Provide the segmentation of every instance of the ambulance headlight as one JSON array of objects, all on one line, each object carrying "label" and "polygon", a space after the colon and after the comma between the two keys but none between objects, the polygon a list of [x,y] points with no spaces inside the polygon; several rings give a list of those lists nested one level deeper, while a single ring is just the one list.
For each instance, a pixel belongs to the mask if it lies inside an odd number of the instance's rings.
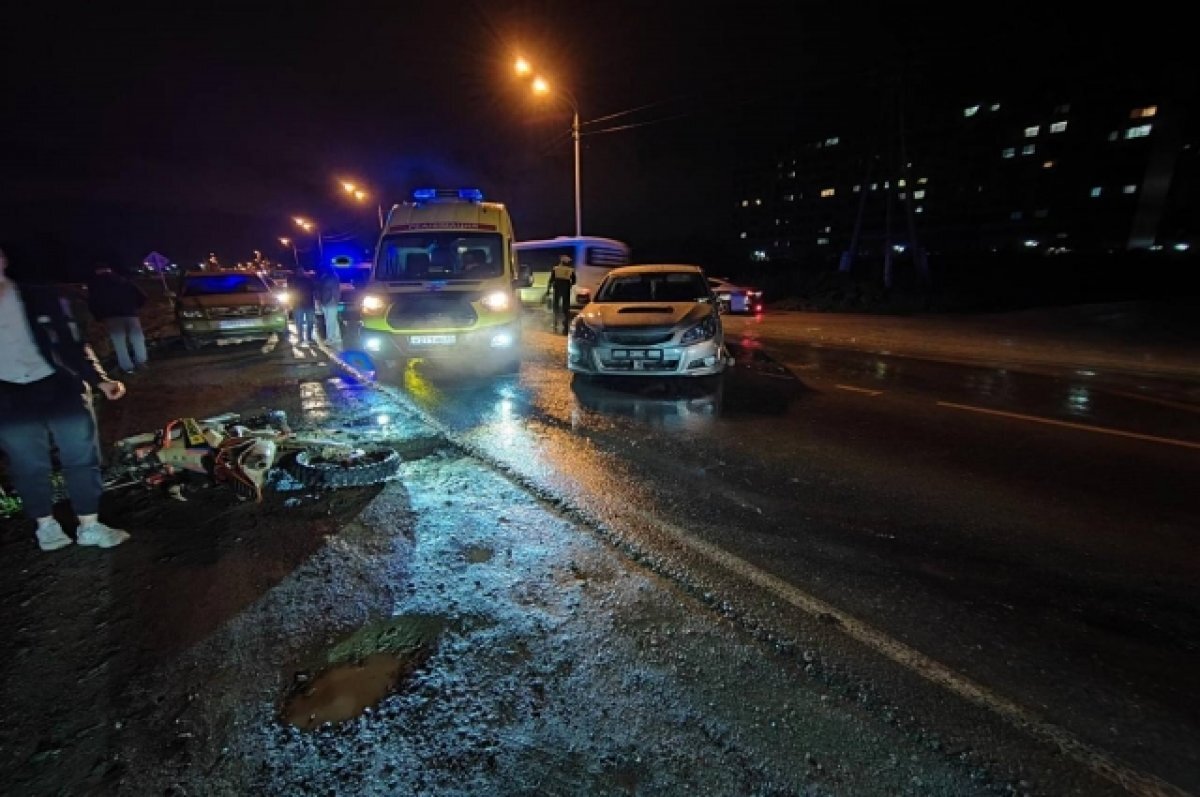
[{"label": "ambulance headlight", "polygon": [[511,297],[507,292],[501,291],[495,291],[484,296],[481,300],[481,304],[488,309],[497,312],[506,310],[510,307],[511,301]]},{"label": "ambulance headlight", "polygon": [[385,306],[385,302],[381,297],[372,295],[364,296],[361,302],[361,309],[366,314],[374,314],[382,312]]}]

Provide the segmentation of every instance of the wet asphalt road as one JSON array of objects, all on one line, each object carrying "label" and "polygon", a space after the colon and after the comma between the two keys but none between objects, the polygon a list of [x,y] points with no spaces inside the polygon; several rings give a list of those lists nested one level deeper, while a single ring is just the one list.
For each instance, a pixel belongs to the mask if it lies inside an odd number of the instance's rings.
[{"label": "wet asphalt road", "polygon": [[847,647],[899,661],[898,684],[917,670],[926,680],[982,686],[980,701],[1006,723],[1032,725],[1080,758],[1091,758],[1194,791],[1200,790],[1200,696],[1194,682],[1200,667],[1200,561],[1197,552],[1200,416],[1174,388],[1089,373],[1059,376],[992,367],[941,364],[742,335],[737,319],[727,324],[739,363],[717,386],[633,381],[598,385],[572,380],[563,366],[565,341],[539,312],[528,314],[525,338],[527,355],[519,375],[477,379],[438,374],[418,364],[387,377],[396,396],[413,402],[465,445],[629,538],[634,548],[675,555],[682,567],[714,570],[701,583],[742,585],[734,599],[785,625],[793,619],[779,604],[815,604],[861,630]]}]

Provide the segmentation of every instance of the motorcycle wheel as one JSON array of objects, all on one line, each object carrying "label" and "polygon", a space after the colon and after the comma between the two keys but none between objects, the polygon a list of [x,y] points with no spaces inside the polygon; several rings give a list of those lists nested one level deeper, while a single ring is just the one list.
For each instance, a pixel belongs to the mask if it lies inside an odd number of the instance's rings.
[{"label": "motorcycle wheel", "polygon": [[398,472],[401,462],[400,454],[392,449],[369,450],[355,465],[320,459],[317,452],[300,451],[288,466],[288,471],[299,481],[309,487],[329,489],[366,486],[380,483],[393,476]]}]

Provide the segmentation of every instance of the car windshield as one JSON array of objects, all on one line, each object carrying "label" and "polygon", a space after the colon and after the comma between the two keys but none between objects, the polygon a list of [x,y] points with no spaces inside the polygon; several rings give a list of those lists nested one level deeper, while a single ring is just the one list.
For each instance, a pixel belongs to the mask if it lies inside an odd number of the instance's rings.
[{"label": "car windshield", "polygon": [[610,274],[599,288],[595,301],[616,303],[639,302],[681,302],[710,301],[711,294],[703,277],[695,272],[646,272],[637,274],[617,275]]},{"label": "car windshield", "polygon": [[270,291],[262,279],[256,276],[247,274],[208,274],[188,277],[184,280],[181,291],[181,295],[194,296],[247,293],[265,293]]},{"label": "car windshield", "polygon": [[455,232],[423,232],[391,235],[384,238],[378,250],[375,279],[382,281],[421,280],[475,280],[502,276],[504,272],[504,246],[502,236],[494,233],[485,233],[465,235]]}]

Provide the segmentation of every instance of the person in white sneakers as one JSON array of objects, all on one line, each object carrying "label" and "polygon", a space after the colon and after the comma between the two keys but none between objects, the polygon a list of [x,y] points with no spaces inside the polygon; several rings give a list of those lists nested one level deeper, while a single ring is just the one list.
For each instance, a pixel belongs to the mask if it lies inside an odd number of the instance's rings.
[{"label": "person in white sneakers", "polygon": [[[103,490],[97,428],[91,402],[93,388],[115,401],[125,394],[124,384],[109,378],[87,345],[77,338],[59,293],[50,285],[20,284],[9,279],[9,258],[29,270],[33,262],[22,261],[11,244],[0,245],[0,351],[5,353],[0,359],[0,451],[7,455],[9,479],[21,499],[25,514],[37,520],[36,538],[40,547],[49,552],[75,543],[106,548],[117,546],[131,538],[127,532],[107,526],[98,520],[99,501]],[[52,459],[55,449],[70,501],[80,523],[73,541],[53,515]]]}]

